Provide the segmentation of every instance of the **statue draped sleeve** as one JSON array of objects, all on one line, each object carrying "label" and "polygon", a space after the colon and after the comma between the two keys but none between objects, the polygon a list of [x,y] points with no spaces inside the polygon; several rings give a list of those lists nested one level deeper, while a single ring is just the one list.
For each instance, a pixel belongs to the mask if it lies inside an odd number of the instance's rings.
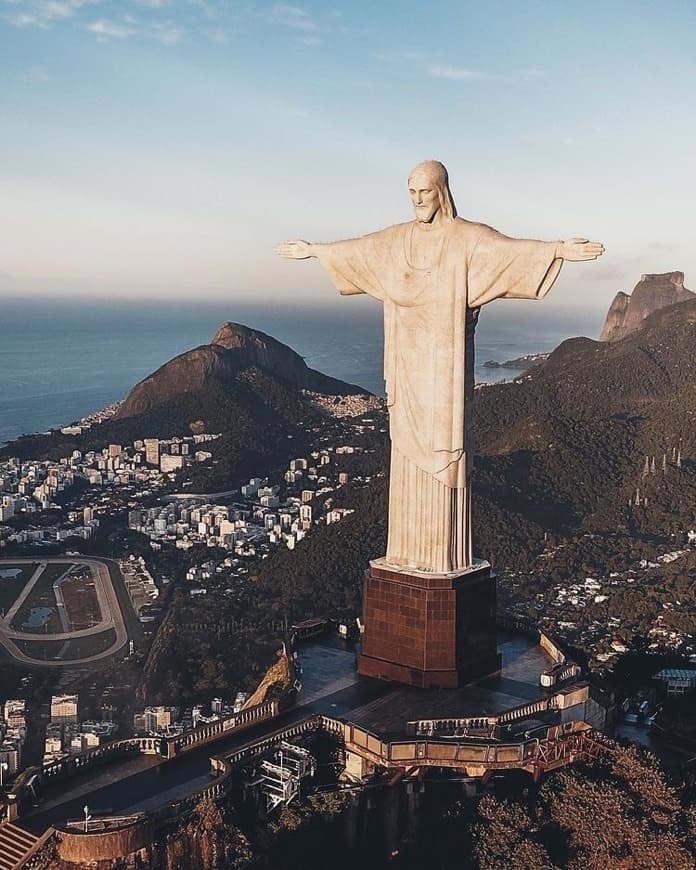
[{"label": "statue draped sleeve", "polygon": [[555,255],[557,243],[527,239],[519,239],[508,237],[489,227],[483,225],[469,255],[467,271],[467,302],[469,307],[476,308],[497,298],[520,299],[541,299],[548,293],[559,274],[563,261]]},{"label": "statue draped sleeve", "polygon": [[319,244],[315,248],[317,258],[329,274],[335,286],[341,295],[367,294],[383,301],[387,292],[388,272],[391,261],[391,240],[393,227],[361,237],[329,243]]}]

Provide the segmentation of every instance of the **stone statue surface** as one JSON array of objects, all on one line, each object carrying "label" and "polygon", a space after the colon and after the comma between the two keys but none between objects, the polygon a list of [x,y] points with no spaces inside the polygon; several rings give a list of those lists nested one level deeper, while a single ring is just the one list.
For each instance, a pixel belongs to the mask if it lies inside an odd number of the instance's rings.
[{"label": "stone statue surface", "polygon": [[276,253],[294,259],[318,258],[341,295],[366,293],[383,302],[385,335],[384,368],[392,445],[390,479],[387,564],[399,570],[445,574],[464,571],[473,565],[471,522],[471,472],[472,468],[471,415],[474,387],[474,330],[481,306],[495,299],[543,299],[557,278],[564,261],[594,260],[604,252],[602,244],[577,237],[564,242],[509,238],[489,226],[457,217],[445,166],[434,160],[416,165],[407,181],[416,219],[357,238],[327,243],[312,243],[298,239],[278,245]]}]

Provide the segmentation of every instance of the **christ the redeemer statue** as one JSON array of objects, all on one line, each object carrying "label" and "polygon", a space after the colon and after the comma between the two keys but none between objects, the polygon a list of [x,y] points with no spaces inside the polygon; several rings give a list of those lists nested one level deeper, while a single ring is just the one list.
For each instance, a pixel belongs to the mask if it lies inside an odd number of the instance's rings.
[{"label": "christ the redeemer statue", "polygon": [[358,238],[328,243],[292,241],[277,246],[278,255],[296,259],[317,257],[342,295],[366,293],[383,302],[385,331],[385,376],[392,446],[386,564],[400,571],[459,573],[473,565],[471,522],[471,416],[474,382],[474,330],[481,306],[495,299],[540,299],[548,293],[565,261],[596,260],[604,251],[602,244],[577,237],[564,242],[509,238],[486,225],[457,217],[445,167],[437,161],[427,161],[416,166],[408,178],[416,219]]}]

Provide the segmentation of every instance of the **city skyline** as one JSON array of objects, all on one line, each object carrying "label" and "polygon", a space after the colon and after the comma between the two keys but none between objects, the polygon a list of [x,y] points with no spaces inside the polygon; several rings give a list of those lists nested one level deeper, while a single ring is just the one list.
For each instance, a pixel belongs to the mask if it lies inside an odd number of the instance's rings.
[{"label": "city skyline", "polygon": [[0,248],[0,294],[75,295],[101,300],[117,295],[182,300],[190,297],[278,302],[328,302],[335,294],[316,266],[300,272],[272,256],[273,245],[287,237],[329,241],[412,218],[405,179],[412,164],[431,156],[447,164],[460,215],[491,223],[507,234],[551,239],[583,234],[606,243],[605,260],[560,278],[553,305],[605,308],[618,290],[630,290],[643,272],[684,271],[686,287],[695,285],[696,257],[689,234],[687,211],[696,171],[686,157],[696,123],[686,110],[695,64],[690,55],[696,12],[674,1],[658,10],[643,3],[590,4],[561,10],[547,2],[499,3],[493,8],[437,2],[426,11],[415,3],[339,6],[267,3],[241,5],[201,0],[0,0],[0,77],[3,83]]}]

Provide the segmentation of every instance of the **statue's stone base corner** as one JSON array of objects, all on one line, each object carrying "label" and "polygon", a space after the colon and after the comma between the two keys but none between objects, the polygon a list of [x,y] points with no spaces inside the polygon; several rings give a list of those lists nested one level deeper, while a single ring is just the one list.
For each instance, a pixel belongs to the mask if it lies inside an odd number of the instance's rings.
[{"label": "statue's stone base corner", "polygon": [[496,598],[495,579],[488,562],[478,561],[463,571],[441,574],[396,568],[381,559],[371,562],[364,581],[363,610],[364,630],[358,672],[364,676],[394,681],[424,688],[456,688],[501,669],[496,640]]}]

